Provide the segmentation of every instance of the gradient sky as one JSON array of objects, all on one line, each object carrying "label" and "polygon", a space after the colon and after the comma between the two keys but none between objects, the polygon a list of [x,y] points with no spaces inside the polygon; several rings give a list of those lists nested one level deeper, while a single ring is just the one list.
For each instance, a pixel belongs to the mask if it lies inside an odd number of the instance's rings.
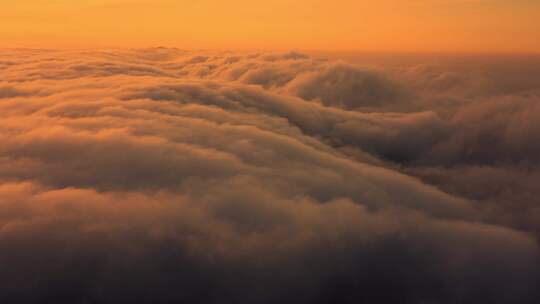
[{"label": "gradient sky", "polygon": [[390,0],[367,1],[359,0],[263,0],[259,1],[245,0],[88,0],[84,1],[68,0],[0,0],[2,25],[0,29],[0,47],[142,47],[159,45],[186,48],[251,49],[288,49],[385,51],[456,52],[503,52],[540,53],[540,0]]}]

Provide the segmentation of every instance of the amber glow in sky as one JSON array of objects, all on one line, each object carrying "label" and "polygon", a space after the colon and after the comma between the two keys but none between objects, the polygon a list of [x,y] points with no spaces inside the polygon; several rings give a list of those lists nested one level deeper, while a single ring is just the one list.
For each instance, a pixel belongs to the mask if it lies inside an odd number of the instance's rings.
[{"label": "amber glow in sky", "polygon": [[285,49],[290,48],[328,50],[481,52],[540,52],[540,0],[388,0],[371,1],[359,0],[260,0],[151,0],[0,0],[1,8],[0,47],[138,47],[162,45],[184,48],[255,49]]}]

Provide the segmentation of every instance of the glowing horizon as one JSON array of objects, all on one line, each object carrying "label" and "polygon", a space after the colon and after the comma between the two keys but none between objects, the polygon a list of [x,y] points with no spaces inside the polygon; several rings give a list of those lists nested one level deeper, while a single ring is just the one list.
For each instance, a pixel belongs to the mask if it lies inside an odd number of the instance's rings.
[{"label": "glowing horizon", "polygon": [[332,51],[438,52],[495,53],[540,53],[540,40],[531,38],[540,36],[540,27],[534,25],[540,16],[540,2],[528,0],[510,1],[488,0],[426,0],[406,1],[384,0],[376,2],[343,0],[339,1],[307,0],[296,1],[270,0],[259,3],[244,0],[222,1],[208,0],[190,1],[154,0],[94,0],[83,3],[63,0],[51,1],[21,0],[14,3],[3,0],[3,8],[0,13],[3,23],[0,35],[3,39],[0,47],[84,48],[105,47],[139,47],[162,46],[190,49],[294,49]]}]

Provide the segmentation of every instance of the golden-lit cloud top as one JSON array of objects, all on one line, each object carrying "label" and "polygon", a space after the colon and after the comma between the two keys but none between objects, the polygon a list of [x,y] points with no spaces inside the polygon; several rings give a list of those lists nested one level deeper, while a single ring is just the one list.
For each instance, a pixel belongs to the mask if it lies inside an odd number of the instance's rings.
[{"label": "golden-lit cloud top", "polygon": [[302,0],[296,1],[274,0],[259,1],[237,0],[228,1],[206,0],[191,1],[181,0],[135,0],[51,1],[29,0],[11,1],[1,0],[2,8],[0,15],[3,24],[0,30],[3,46],[60,47],[131,46],[141,46],[164,45],[188,48],[253,49],[298,48],[302,49],[349,50],[476,52],[540,52],[540,42],[533,37],[540,37],[540,28],[537,23],[540,17],[540,4],[533,0],[506,1],[498,0],[422,0],[408,1],[396,0],[364,1],[340,0],[335,1],[319,0]]}]

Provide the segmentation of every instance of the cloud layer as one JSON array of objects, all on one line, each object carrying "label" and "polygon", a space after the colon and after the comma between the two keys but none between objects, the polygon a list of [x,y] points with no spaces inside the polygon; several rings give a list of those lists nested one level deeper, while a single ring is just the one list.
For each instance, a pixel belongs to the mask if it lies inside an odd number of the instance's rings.
[{"label": "cloud layer", "polygon": [[[404,67],[378,65],[367,68],[293,52],[272,54],[200,53],[161,48],[144,50],[67,52],[36,50],[4,50],[0,58],[0,276],[0,301],[8,303],[489,303],[533,303],[538,300],[540,213],[537,202],[540,158],[538,87],[532,82],[522,87],[494,85],[476,74],[471,76],[453,66],[408,65]],[[465,78],[472,77],[482,84],[473,84]]]}]

